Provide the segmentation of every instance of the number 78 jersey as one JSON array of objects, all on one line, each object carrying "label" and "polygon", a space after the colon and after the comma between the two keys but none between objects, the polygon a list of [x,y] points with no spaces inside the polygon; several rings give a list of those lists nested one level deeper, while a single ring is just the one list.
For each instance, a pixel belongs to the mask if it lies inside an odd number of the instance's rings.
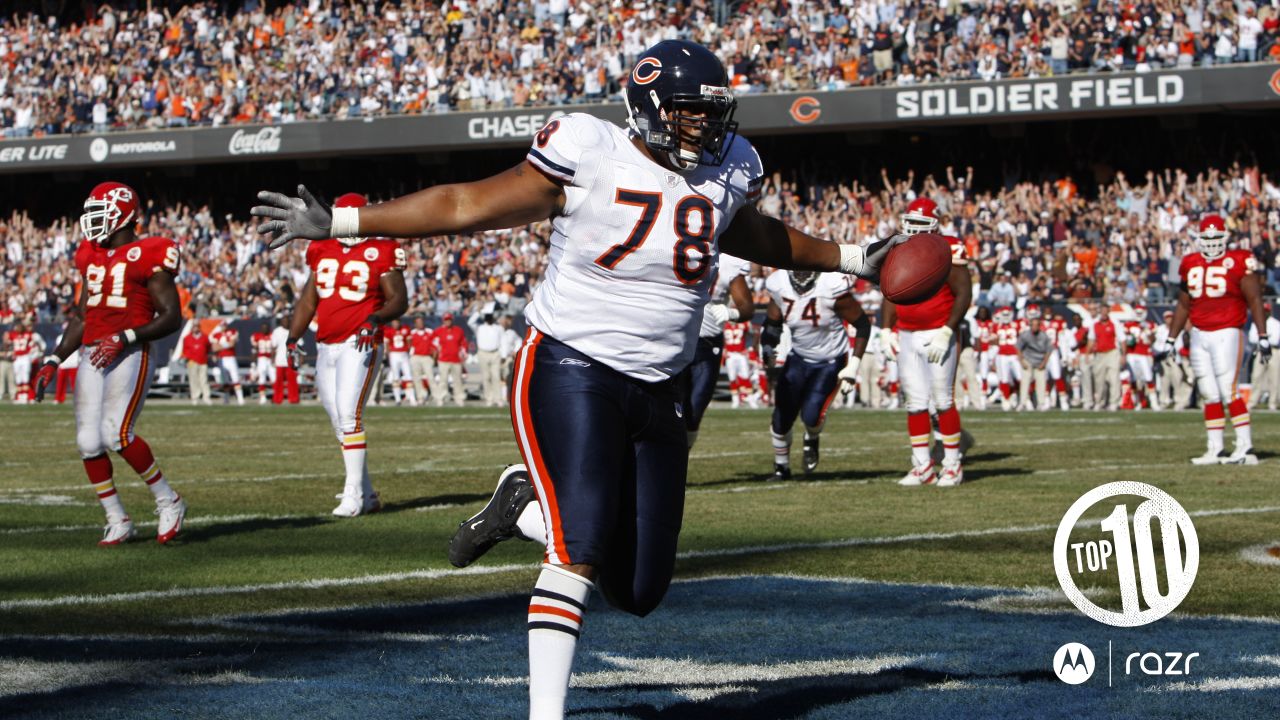
[{"label": "number 78 jersey", "polygon": [[1248,250],[1230,250],[1211,261],[1197,251],[1184,257],[1180,266],[1180,275],[1183,288],[1191,298],[1190,321],[1195,328],[1206,332],[1228,328],[1239,328],[1245,323],[1247,308],[1240,282],[1249,273],[1257,269],[1256,260]]},{"label": "number 78 jersey", "polygon": [[740,137],[734,138],[724,163],[718,167],[700,166],[687,173],[676,173],[661,166],[635,146],[627,132],[613,124],[584,114],[568,114],[550,121],[536,137],[526,159],[533,168],[565,187],[566,202],[563,211],[553,219],[548,268],[525,314],[527,322],[550,336],[624,374],[648,382],[664,380],[680,372],[692,359],[702,318],[718,269],[718,238],[740,208],[758,195],[763,169],[752,144]]},{"label": "number 78 jersey", "polygon": [[354,334],[369,315],[383,306],[385,299],[381,289],[380,278],[387,272],[404,270],[406,266],[406,254],[397,241],[386,239],[371,239],[354,246],[346,246],[334,239],[313,241],[306,250],[306,262],[312,272],[319,301],[316,312],[317,342],[336,344],[344,342]]}]

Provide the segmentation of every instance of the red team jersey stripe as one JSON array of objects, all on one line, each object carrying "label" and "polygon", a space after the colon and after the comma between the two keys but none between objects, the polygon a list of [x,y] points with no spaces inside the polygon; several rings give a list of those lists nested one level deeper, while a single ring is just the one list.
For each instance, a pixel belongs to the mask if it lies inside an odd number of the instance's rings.
[{"label": "red team jersey stripe", "polygon": [[149,344],[144,344],[141,351],[142,355],[134,390],[120,426],[120,444],[122,449],[129,444],[129,436],[136,418],[137,408],[141,401],[149,374]]},{"label": "red team jersey stripe", "polygon": [[526,344],[521,350],[517,374],[518,380],[513,390],[512,416],[513,428],[526,466],[531,469],[538,496],[550,521],[549,529],[556,558],[547,558],[560,564],[572,564],[565,547],[555,492],[538,444],[529,409],[528,397],[530,380],[533,372],[535,355],[543,335],[531,326],[526,337]]}]

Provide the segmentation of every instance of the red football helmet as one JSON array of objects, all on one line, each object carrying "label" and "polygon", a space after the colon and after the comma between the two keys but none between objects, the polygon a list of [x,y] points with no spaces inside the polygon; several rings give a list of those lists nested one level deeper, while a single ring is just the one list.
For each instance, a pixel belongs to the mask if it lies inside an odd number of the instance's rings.
[{"label": "red football helmet", "polygon": [[121,183],[109,181],[96,186],[84,203],[84,212],[80,218],[80,225],[84,237],[95,244],[101,245],[114,233],[128,226],[137,220],[139,212],[138,194],[130,187]]},{"label": "red football helmet", "polygon": [[[368,206],[368,201],[365,195],[352,192],[341,195],[334,202],[334,208],[358,208]],[[337,239],[339,243],[349,247],[357,245],[365,241],[368,238],[360,237],[341,237]]]},{"label": "red football helmet", "polygon": [[900,219],[900,229],[903,234],[912,235],[920,233],[931,232],[938,226],[937,205],[933,200],[924,197],[920,197],[910,203]]},{"label": "red football helmet", "polygon": [[1042,318],[1042,313],[1041,308],[1037,305],[1029,305],[1026,310],[1026,316],[1028,320],[1033,319],[1038,319]]},{"label": "red football helmet", "polygon": [[1196,237],[1201,254],[1208,259],[1215,258],[1225,253],[1228,236],[1225,220],[1218,214],[1208,214],[1201,220]]},{"label": "red football helmet", "polygon": [[1002,324],[1007,324],[1013,322],[1014,318],[1014,312],[1012,307],[1004,306],[998,309],[995,316],[995,322]]}]

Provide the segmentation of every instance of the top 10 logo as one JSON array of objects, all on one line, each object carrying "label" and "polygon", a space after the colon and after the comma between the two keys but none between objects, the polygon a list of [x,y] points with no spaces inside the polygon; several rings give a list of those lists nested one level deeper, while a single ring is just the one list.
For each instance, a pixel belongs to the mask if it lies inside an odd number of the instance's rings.
[{"label": "top 10 logo", "polygon": [[[1118,627],[1138,627],[1158,620],[1174,610],[1188,595],[1198,570],[1199,550],[1197,534],[1188,514],[1175,499],[1159,488],[1139,482],[1124,481],[1105,484],[1083,495],[1069,508],[1058,529],[1053,550],[1056,575],[1068,599],[1082,612],[1099,622]],[[1114,582],[1119,587],[1119,608],[1104,608],[1094,602],[1080,587],[1105,587]],[[1136,502],[1131,515],[1129,505]],[[1087,513],[1091,519],[1081,521]]]}]

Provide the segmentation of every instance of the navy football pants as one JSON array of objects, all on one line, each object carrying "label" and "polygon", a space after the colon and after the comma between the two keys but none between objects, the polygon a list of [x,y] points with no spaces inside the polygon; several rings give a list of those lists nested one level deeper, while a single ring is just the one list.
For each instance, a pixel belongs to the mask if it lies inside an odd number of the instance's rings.
[{"label": "navy football pants", "polygon": [[686,429],[690,431],[698,431],[703,416],[713,396],[716,384],[720,374],[723,346],[723,336],[707,338],[698,338],[694,358],[688,369],[684,407]]},{"label": "navy football pants", "polygon": [[775,404],[771,426],[774,433],[784,435],[789,432],[798,414],[807,427],[820,427],[824,421],[827,410],[834,397],[838,384],[838,374],[846,362],[846,355],[841,355],[835,359],[823,362],[808,361],[793,352],[788,357],[775,387]]},{"label": "navy football pants", "polygon": [[511,411],[517,442],[537,492],[548,531],[546,561],[555,564],[588,564],[598,569],[597,585],[611,605],[637,615],[646,615],[659,604],[670,583],[682,517],[687,467],[686,429],[679,408],[681,398],[675,381],[644,383],[624,375],[531,327],[517,358],[512,384]]}]

